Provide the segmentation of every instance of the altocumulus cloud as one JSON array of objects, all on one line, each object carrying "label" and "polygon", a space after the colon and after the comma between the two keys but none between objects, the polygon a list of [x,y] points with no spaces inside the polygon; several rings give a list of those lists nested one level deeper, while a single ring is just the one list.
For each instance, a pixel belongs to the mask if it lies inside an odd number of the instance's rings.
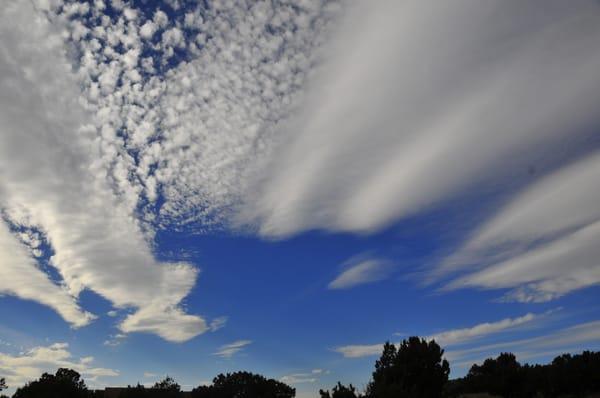
[{"label": "altocumulus cloud", "polygon": [[[337,9],[333,2],[306,2],[300,7],[284,6],[275,8],[266,3],[218,3],[207,9],[192,7],[177,21],[158,9],[149,17],[124,3],[43,1],[23,2],[10,0],[0,10],[0,54],[0,106],[0,206],[3,216],[0,224],[1,272],[0,292],[35,301],[51,307],[76,328],[87,324],[96,316],[79,307],[78,296],[87,288],[130,313],[117,325],[122,332],[151,332],[173,342],[185,341],[209,329],[202,317],[185,313],[180,304],[195,284],[198,270],[189,263],[160,263],[152,255],[152,240],[157,229],[192,223],[197,230],[211,228],[241,196],[249,161],[269,154],[273,128],[294,102],[313,63],[313,54]],[[54,252],[48,262],[63,278],[59,286],[37,267],[35,258],[42,255],[30,240],[17,239],[15,230],[42,236]],[[186,51],[186,58],[178,59],[175,52]],[[224,321],[212,324],[213,331],[223,325]]]},{"label": "altocumulus cloud", "polygon": [[3,212],[0,236],[2,246],[19,246],[7,231],[8,224],[41,230],[55,251],[49,262],[61,273],[64,288],[54,285],[35,265],[24,249],[2,252],[2,272],[10,276],[3,279],[0,288],[3,292],[38,301],[53,308],[74,326],[83,326],[93,317],[80,309],[75,300],[83,289],[89,289],[103,296],[119,308],[136,308],[119,326],[123,332],[141,331],[152,332],[172,341],[183,341],[205,331],[206,325],[202,318],[184,313],[177,305],[195,283],[197,271],[190,264],[180,263],[167,264],[155,262],[149,244],[140,225],[110,186],[99,166],[97,154],[101,151],[94,126],[89,124],[86,112],[79,104],[78,85],[70,70],[59,35],[43,16],[37,14],[30,2],[7,2],[0,14],[2,36],[0,70],[0,84],[2,88],[0,164],[0,201]]}]

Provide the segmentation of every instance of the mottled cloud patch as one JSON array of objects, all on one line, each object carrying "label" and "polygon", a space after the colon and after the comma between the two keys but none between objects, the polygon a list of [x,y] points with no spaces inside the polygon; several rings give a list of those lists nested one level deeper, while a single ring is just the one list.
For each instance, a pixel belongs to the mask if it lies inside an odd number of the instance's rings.
[{"label": "mottled cloud patch", "polygon": [[[159,8],[148,14],[127,3],[41,1],[25,2],[8,0],[0,12],[0,159],[0,208],[2,215],[0,222],[1,269],[6,273],[0,292],[36,301],[53,309],[76,328],[87,324],[96,317],[78,306],[78,296],[87,288],[111,302],[115,309],[127,314],[117,326],[122,333],[142,332],[156,334],[169,341],[183,342],[208,330],[221,328],[222,322],[208,325],[202,317],[185,313],[180,304],[196,283],[198,269],[190,263],[160,263],[153,256],[153,241],[156,230],[190,224],[195,231],[204,231],[225,223],[226,215],[243,194],[246,171],[254,169],[253,160],[269,156],[274,126],[287,115],[314,63],[314,55],[338,9],[333,2],[309,1],[297,6],[249,2],[216,2],[212,8],[198,4],[172,18]],[[36,267],[40,239],[47,243],[53,254],[48,263],[62,278],[60,286]],[[25,231],[39,230],[43,236],[17,235],[9,229],[12,224]],[[181,8],[181,4],[172,1],[170,7]]]}]

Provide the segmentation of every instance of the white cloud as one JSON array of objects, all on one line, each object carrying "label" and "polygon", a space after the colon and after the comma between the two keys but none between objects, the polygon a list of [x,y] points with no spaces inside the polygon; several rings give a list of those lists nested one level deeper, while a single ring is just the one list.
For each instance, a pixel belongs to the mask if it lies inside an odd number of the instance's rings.
[{"label": "white cloud", "polygon": [[347,358],[359,358],[369,356],[373,356],[381,354],[383,350],[383,343],[377,343],[379,344],[359,345],[349,345],[337,347],[334,350],[342,355]]},{"label": "white cloud", "polygon": [[310,373],[297,373],[283,376],[278,380],[287,384],[293,384],[314,383],[318,381],[318,378],[314,377],[314,374]]},{"label": "white cloud", "polygon": [[140,30],[140,34],[143,38],[148,39],[152,38],[153,34],[155,33],[157,29],[157,25],[151,21],[148,21],[141,26]]},{"label": "white cloud", "polygon": [[600,283],[600,207],[600,189],[596,183],[600,178],[600,154],[596,153],[556,172],[544,178],[518,195],[477,231],[458,252],[444,261],[433,274],[438,277],[453,271],[468,269],[472,264],[485,265],[483,269],[462,276],[450,282],[446,289],[453,289],[468,286],[484,288],[512,288],[503,299],[522,301],[548,301],[572,291]]},{"label": "white cloud", "polygon": [[126,333],[135,332],[144,332],[153,333],[158,335],[169,341],[176,342],[183,342],[205,331],[207,328],[204,321],[200,318],[194,315],[185,314],[180,308],[167,306],[160,302],[154,303],[150,302],[145,307],[130,315],[119,325],[120,330]]},{"label": "white cloud", "polygon": [[95,381],[102,377],[116,376],[120,375],[118,371],[111,369],[91,366],[95,358],[91,357],[84,357],[79,359],[73,358],[67,343],[57,343],[47,346],[41,346],[35,347],[25,352],[14,355],[4,353],[0,353],[0,372],[6,379],[8,386],[12,388],[20,386],[27,382],[38,378],[43,372],[54,373],[59,367],[70,368],[78,372],[85,378],[86,382]]},{"label": "white cloud", "polygon": [[114,335],[110,335],[108,339],[103,342],[104,347],[105,346],[112,347],[116,347],[120,345],[124,340],[127,336],[122,333],[118,333]]},{"label": "white cloud", "polygon": [[281,145],[256,182],[256,195],[248,198],[239,217],[240,222],[256,223],[263,236],[281,237],[315,228],[337,231],[371,232],[462,193],[509,182],[532,164],[540,165],[559,150],[570,151],[589,131],[588,126],[597,119],[597,104],[600,100],[600,55],[596,50],[600,35],[600,15],[598,3],[592,0],[550,1],[541,16],[538,2],[533,0],[510,3],[499,1],[459,1],[432,7],[419,1],[397,1],[389,0],[372,7],[366,2],[358,2],[326,51],[325,63],[309,86],[305,101],[297,114],[281,127]]},{"label": "white cloud", "polygon": [[13,295],[25,299],[32,300],[48,306],[54,310],[75,327],[80,327],[89,323],[95,316],[81,309],[75,297],[64,288],[53,283],[45,273],[36,266],[36,262],[27,252],[24,246],[20,244],[10,232],[4,222],[0,221],[0,293]]},{"label": "white cloud", "polygon": [[[195,284],[198,271],[188,263],[167,264],[156,261],[152,253],[155,230],[192,223],[194,229],[202,231],[223,220],[242,194],[250,164],[270,152],[273,127],[287,114],[315,60],[314,53],[335,10],[317,0],[312,7],[277,6],[261,3],[245,4],[223,3],[207,9],[194,9],[184,25],[158,10],[151,21],[119,1],[114,16],[107,19],[103,2],[97,2],[83,10],[76,7],[60,7],[60,3],[9,1],[1,11],[0,112],[0,206],[6,219],[20,227],[39,229],[54,253],[50,262],[62,278],[60,288],[43,281],[47,298],[33,292],[34,288],[6,288],[2,291],[51,306],[73,325],[82,326],[93,317],[77,307],[76,299],[82,290],[89,289],[109,300],[117,310],[135,310],[118,325],[122,332],[145,332],[157,334],[170,341],[184,341],[208,329],[203,318],[184,313],[179,304]],[[35,262],[24,257],[5,271],[22,275],[36,273]],[[174,67],[170,62],[174,47],[186,48],[189,59]],[[151,41],[161,28],[161,46]],[[147,49],[154,57],[140,59]]]},{"label": "white cloud", "polygon": [[391,266],[389,262],[377,259],[372,259],[356,258],[349,261],[346,265],[347,268],[332,281],[328,285],[329,289],[346,289],[354,287],[358,285],[370,283],[382,280],[388,277],[391,271]]},{"label": "white cloud", "polygon": [[499,321],[482,323],[469,328],[455,329],[439,333],[426,337],[427,340],[433,339],[442,346],[449,346],[472,341],[488,335],[506,331],[516,328],[525,324],[530,324],[533,320],[537,320],[542,316],[531,313],[528,313],[522,316],[514,318],[506,318]]},{"label": "white cloud", "polygon": [[[425,337],[428,340],[435,339],[437,343],[444,347],[457,345],[487,336],[531,325],[533,321],[537,321],[545,315],[528,313],[522,316],[514,318],[507,318],[499,321],[482,323],[468,328],[463,328],[450,330],[438,333]],[[378,344],[362,345],[350,345],[337,347],[333,350],[348,358],[358,358],[368,356],[372,356],[381,354],[383,347],[383,343]]]},{"label": "white cloud", "polygon": [[253,342],[249,340],[239,340],[232,343],[223,345],[213,354],[220,357],[229,359],[242,350],[247,346]]},{"label": "white cloud", "polygon": [[510,351],[516,354],[518,358],[525,359],[547,354],[549,351],[555,354],[579,350],[582,345],[597,344],[600,340],[600,321],[590,321],[561,329],[553,332],[531,338],[508,341],[461,350],[450,350],[446,352],[446,357],[460,366],[470,365],[475,362],[479,362],[483,360],[482,353],[491,353],[496,356],[499,351]]},{"label": "white cloud", "polygon": [[[80,94],[77,81],[65,55],[60,29],[50,26],[44,15],[36,13],[29,2],[9,2],[0,13],[0,32],[3,38],[0,44],[0,85],[2,89],[0,99],[0,168],[2,175],[0,186],[0,204],[5,218],[18,226],[38,229],[55,252],[50,261],[62,278],[60,286],[50,281],[11,239],[4,221],[0,224],[1,244],[11,248],[11,254],[2,254],[3,269],[20,287],[3,286],[2,291],[50,306],[74,326],[83,326],[93,317],[79,309],[75,300],[82,290],[89,289],[111,301],[116,308],[132,308],[137,311],[126,318],[120,326],[123,331],[145,331],[157,333],[168,340],[181,341],[202,333],[206,328],[203,318],[184,314],[178,305],[195,284],[197,270],[187,263],[163,264],[154,260],[148,236],[134,214],[135,203],[129,197],[136,189],[120,190],[112,185],[97,155],[103,152],[96,128],[87,122],[94,120],[79,104]],[[178,326],[169,330],[166,324],[158,325],[158,319]]]},{"label": "white cloud", "polygon": [[224,327],[227,322],[228,318],[229,317],[224,316],[220,316],[222,317],[215,318],[210,322],[209,326],[210,332],[214,332]]},{"label": "white cloud", "polygon": [[284,383],[293,385],[296,384],[304,384],[308,383],[313,384],[319,381],[321,376],[324,375],[329,374],[329,371],[317,368],[309,371],[304,372],[294,373],[282,376],[279,380]]}]

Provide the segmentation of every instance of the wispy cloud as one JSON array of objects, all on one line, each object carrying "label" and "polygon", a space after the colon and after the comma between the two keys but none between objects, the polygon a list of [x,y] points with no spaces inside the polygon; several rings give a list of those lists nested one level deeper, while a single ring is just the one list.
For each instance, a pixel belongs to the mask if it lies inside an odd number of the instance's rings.
[{"label": "wispy cloud", "polygon": [[280,378],[280,381],[287,384],[295,384],[310,383],[314,383],[318,381],[318,378],[314,377],[315,375],[311,373],[297,373],[295,374],[286,375]]},{"label": "wispy cloud", "polygon": [[600,344],[600,321],[592,321],[567,327],[556,331],[531,338],[500,342],[499,343],[477,346],[472,348],[461,350],[450,350],[446,352],[447,358],[452,361],[458,366],[462,366],[469,365],[473,363],[480,362],[487,357],[484,353],[490,353],[490,355],[495,355],[500,351],[510,351],[520,355],[523,359],[532,358],[549,353],[559,354],[566,351],[579,350],[581,345],[586,345],[587,349],[589,344]]},{"label": "wispy cloud", "polygon": [[209,323],[209,328],[211,332],[214,332],[222,328],[226,325],[228,318],[227,316],[223,316],[215,318]]},{"label": "wispy cloud", "polygon": [[329,374],[329,371],[321,369],[313,369],[309,372],[295,373],[284,376],[280,378],[280,381],[287,384],[295,384],[314,383],[318,382],[320,377],[325,374]]},{"label": "wispy cloud", "polygon": [[365,258],[363,255],[350,260],[344,264],[344,271],[339,274],[335,279],[328,284],[328,289],[348,289],[360,285],[374,282],[382,280],[388,277],[392,270],[392,265],[387,261],[381,259],[371,258]]},{"label": "wispy cloud", "polygon": [[343,355],[345,358],[358,358],[377,355],[382,353],[383,347],[383,343],[376,343],[378,344],[358,345],[349,345],[337,347],[333,350]]},{"label": "wispy cloud", "polygon": [[422,2],[387,0],[375,7],[360,2],[346,13],[347,17],[328,49],[324,65],[309,89],[303,109],[283,128],[290,133],[261,181],[261,192],[247,204],[245,217],[259,224],[262,235],[280,237],[315,228],[337,231],[371,232],[471,189],[508,180],[507,176],[522,175],[529,165],[538,164],[557,151],[577,150],[577,139],[590,134],[588,126],[597,120],[596,105],[600,99],[600,82],[597,76],[600,60],[596,47],[600,36],[598,5],[596,1],[550,2],[542,17],[536,1],[479,3],[459,1],[432,8]]},{"label": "wispy cloud", "polygon": [[433,339],[439,344],[443,346],[449,346],[472,341],[489,335],[498,333],[517,328],[526,324],[530,325],[534,321],[538,320],[545,315],[537,315],[532,313],[528,313],[522,316],[514,318],[508,318],[494,322],[486,322],[467,328],[457,329],[441,332],[427,337],[428,340]]},{"label": "wispy cloud", "polygon": [[[443,347],[456,345],[488,336],[531,325],[532,323],[541,319],[549,313],[541,314],[535,314],[529,313],[522,316],[514,318],[508,318],[493,322],[482,323],[468,328],[453,329],[431,335],[426,337],[427,340],[434,339]],[[383,343],[378,344],[362,345],[354,345],[340,346],[333,350],[348,358],[357,358],[377,355],[381,353],[383,348]]]},{"label": "wispy cloud", "polygon": [[226,344],[220,347],[213,355],[215,355],[224,358],[230,358],[242,350],[247,346],[253,342],[249,340],[239,340],[232,343]]},{"label": "wispy cloud", "polygon": [[458,252],[444,261],[433,274],[439,276],[453,272],[467,270],[474,264],[486,265],[484,268],[457,278],[448,284],[446,289],[454,289],[468,286],[484,288],[512,288],[503,299],[522,301],[548,301],[572,291],[600,283],[600,264],[597,260],[600,255],[600,189],[594,182],[600,180],[600,154],[594,154],[556,172],[544,178],[518,195],[477,231]]}]

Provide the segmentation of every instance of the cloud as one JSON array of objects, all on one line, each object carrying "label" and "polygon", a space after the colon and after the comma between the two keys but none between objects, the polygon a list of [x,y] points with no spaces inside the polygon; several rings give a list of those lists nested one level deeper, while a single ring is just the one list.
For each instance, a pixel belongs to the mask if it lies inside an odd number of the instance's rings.
[{"label": "cloud", "polygon": [[383,347],[383,343],[377,343],[379,344],[361,345],[349,345],[337,347],[333,350],[343,355],[343,356],[347,358],[359,358],[369,356],[373,356],[381,354]]},{"label": "cloud", "polygon": [[314,377],[314,374],[310,373],[297,373],[283,376],[278,380],[287,384],[295,384],[310,383],[314,383],[318,381],[318,378]]},{"label": "cloud", "polygon": [[549,354],[555,355],[569,351],[578,351],[582,345],[597,344],[600,339],[600,321],[591,321],[584,323],[578,324],[571,326],[549,333],[531,338],[508,341],[461,350],[450,350],[446,352],[446,357],[458,366],[467,366],[477,362],[482,362],[484,358],[482,353],[497,353],[500,351],[509,351],[515,353],[519,359],[535,358]]},{"label": "cloud", "polygon": [[372,8],[368,3],[359,3],[347,11],[345,19],[324,52],[324,63],[309,82],[305,99],[295,114],[280,127],[280,146],[255,181],[256,195],[249,194],[238,216],[239,223],[257,224],[260,235],[279,238],[312,229],[366,233],[379,230],[403,217],[416,214],[452,198],[509,183],[531,165],[546,165],[553,162],[558,153],[573,153],[580,149],[597,117],[596,105],[600,99],[600,81],[597,77],[600,61],[596,43],[600,40],[600,15],[598,3],[590,0],[567,2],[551,1],[541,16],[538,2],[460,1],[433,8],[419,1],[389,1]]},{"label": "cloud", "polygon": [[103,342],[103,345],[109,347],[116,347],[120,345],[124,340],[127,336],[126,335],[121,333],[118,333],[114,335],[110,335],[108,339]]},{"label": "cloud", "polygon": [[78,359],[74,358],[70,351],[68,343],[56,343],[48,346],[37,346],[27,351],[14,355],[4,353],[0,353],[0,371],[5,378],[9,387],[15,387],[20,386],[29,381],[36,379],[44,372],[54,373],[56,369],[61,367],[74,369],[82,375],[86,380],[94,382],[103,377],[118,376],[119,372],[116,370],[92,366],[94,359],[93,357],[85,357]]},{"label": "cloud", "polygon": [[[438,333],[425,337],[428,340],[434,340],[443,347],[457,345],[487,336],[516,329],[521,327],[528,326],[544,317],[549,313],[541,314],[535,314],[529,313],[522,316],[514,318],[508,318],[493,322],[486,322],[467,328],[454,329]],[[348,358],[357,358],[382,354],[383,343],[378,344],[364,345],[350,345],[337,347],[333,350]]]},{"label": "cloud", "polygon": [[[69,62],[58,26],[51,26],[43,14],[34,10],[30,2],[9,2],[0,13],[0,28],[3,39],[0,45],[0,85],[2,89],[0,99],[0,168],[2,175],[0,186],[0,204],[4,216],[0,232],[3,245],[18,246],[7,234],[7,223],[23,228],[37,228],[54,251],[49,263],[60,273],[61,285],[55,285],[43,276],[30,257],[17,254],[1,270],[20,280],[24,286],[19,288],[2,287],[5,292],[50,306],[74,326],[83,326],[93,317],[79,309],[75,300],[84,289],[90,289],[110,301],[116,308],[132,308],[136,311],[127,317],[120,326],[122,332],[143,331],[156,333],[168,340],[183,341],[203,332],[207,328],[202,317],[184,314],[178,305],[194,286],[198,270],[186,263],[160,263],[154,259],[148,235],[137,218],[127,192],[121,192],[110,182],[98,156],[104,150],[96,135],[100,131],[91,123],[93,119],[81,105],[79,85]],[[161,320],[176,325],[178,329],[169,329],[167,324],[158,325]],[[44,294],[32,292],[39,287]]]},{"label": "cloud", "polygon": [[572,291],[600,283],[600,230],[600,190],[595,183],[600,179],[600,153],[595,153],[555,172],[537,182],[516,197],[474,233],[459,251],[445,260],[434,272],[434,277],[467,269],[476,264],[483,268],[459,277],[449,283],[445,289],[454,289],[469,286],[489,289],[512,288],[503,299],[530,302],[548,301]]},{"label": "cloud", "polygon": [[[297,98],[336,11],[335,2],[310,1],[298,6],[261,3],[219,3],[209,8],[191,4],[184,16],[171,18],[157,7],[151,19],[132,6],[116,3],[109,14],[103,1],[83,5],[41,1],[25,2],[10,0],[0,12],[0,54],[0,108],[0,208],[7,223],[40,231],[54,254],[49,262],[62,277],[61,288],[34,282],[47,297],[32,293],[34,288],[2,289],[7,293],[49,305],[76,327],[88,323],[93,317],[77,307],[76,298],[86,288],[108,299],[116,309],[135,309],[118,325],[122,332],[151,332],[171,341],[185,341],[207,330],[206,322],[199,316],[185,314],[179,305],[195,284],[198,272],[190,263],[161,263],[153,257],[153,239],[157,230],[187,226],[196,231],[205,231],[223,224],[248,185],[247,174],[272,150],[274,126],[287,116]],[[35,270],[35,263],[20,257],[6,272],[44,276]]]},{"label": "cloud", "polygon": [[354,287],[358,285],[379,281],[388,277],[391,272],[391,265],[385,261],[377,259],[366,259],[363,257],[358,257],[348,261],[345,265],[347,268],[332,281],[328,285],[328,289],[346,289]]},{"label": "cloud", "polygon": [[209,326],[210,332],[214,332],[224,327],[227,322],[228,318],[229,317],[224,316],[220,316],[222,317],[215,318],[210,322]]},{"label": "cloud", "polygon": [[532,313],[528,313],[520,317],[514,318],[506,318],[499,321],[482,323],[469,328],[457,329],[447,331],[435,334],[427,337],[428,340],[433,339],[442,346],[448,346],[471,341],[488,335],[506,331],[516,328],[525,324],[530,324],[532,321],[537,320],[544,315],[537,315]]},{"label": "cloud", "polygon": [[13,295],[21,298],[35,301],[44,304],[54,310],[75,327],[80,327],[86,325],[96,317],[92,314],[81,309],[75,297],[64,288],[53,283],[45,273],[37,267],[35,259],[31,257],[25,248],[9,231],[5,223],[0,220],[0,293]]},{"label": "cloud", "polygon": [[232,343],[223,345],[219,348],[217,352],[213,353],[213,355],[220,356],[218,357],[229,359],[242,350],[248,345],[253,342],[249,340],[239,340]]},{"label": "cloud", "polygon": [[310,384],[316,383],[319,379],[321,375],[329,374],[329,370],[317,369],[313,369],[309,372],[295,373],[283,376],[279,380],[282,382],[288,384],[297,384],[312,383]]},{"label": "cloud", "polygon": [[[157,262],[153,254],[154,234],[161,229],[188,227],[200,232],[220,227],[249,227],[263,236],[281,237],[314,228],[338,231],[369,232],[438,203],[484,181],[500,181],[563,145],[566,136],[574,142],[583,137],[582,128],[594,120],[599,97],[598,6],[594,1],[551,2],[540,16],[537,2],[460,2],[434,10],[416,1],[384,1],[377,9],[360,3],[350,9],[330,44],[323,46],[340,11],[335,2],[303,2],[301,6],[220,3],[211,8],[193,7],[182,17],[170,18],[158,8],[151,19],[123,3],[108,16],[101,1],[91,5],[61,7],[59,2],[10,0],[0,13],[0,139],[0,246],[19,249],[4,258],[9,277],[1,292],[46,304],[74,326],[83,326],[93,318],[76,301],[86,288],[109,300],[116,309],[134,311],[119,322],[121,332],[151,332],[171,341],[185,341],[209,329],[202,317],[185,313],[180,304],[195,285],[199,270],[190,264]],[[15,238],[10,226],[38,231],[54,252],[49,262],[63,279],[56,284],[43,274],[27,251],[40,250]],[[592,275],[582,271],[569,280],[552,277],[528,283],[513,295],[530,297],[532,292],[554,295],[579,286]],[[9,282],[32,274],[27,288]],[[483,277],[463,284],[482,286],[487,283]]]}]

